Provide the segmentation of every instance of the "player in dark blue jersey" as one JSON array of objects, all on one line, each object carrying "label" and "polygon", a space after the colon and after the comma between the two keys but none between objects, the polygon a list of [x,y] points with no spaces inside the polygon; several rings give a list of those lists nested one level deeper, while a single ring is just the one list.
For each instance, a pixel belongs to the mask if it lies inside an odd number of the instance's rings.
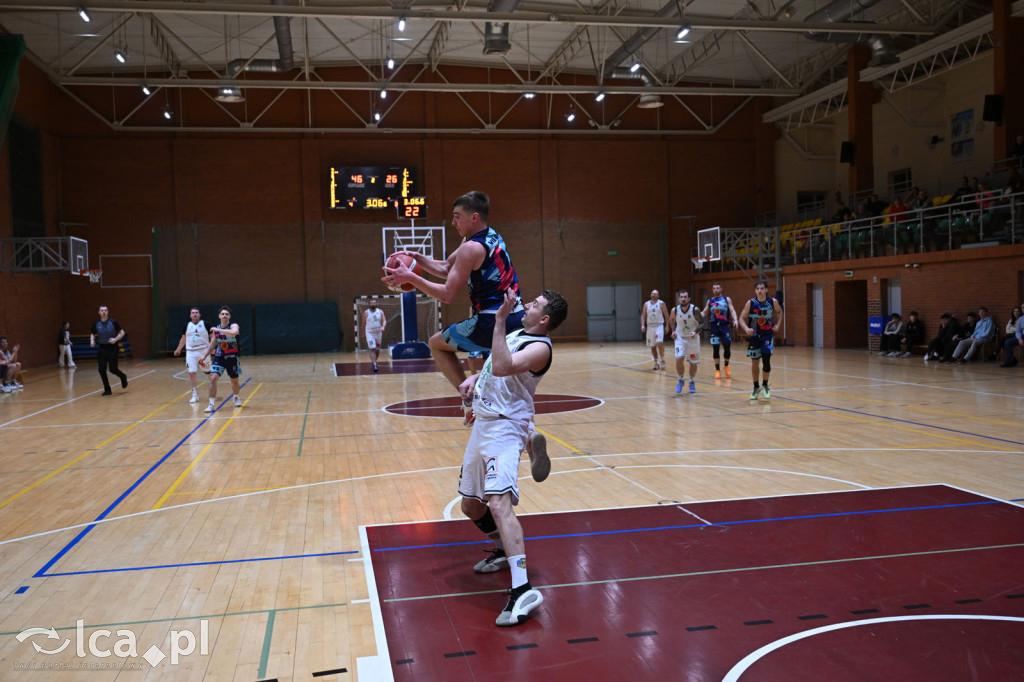
[{"label": "player in dark blue jersey", "polygon": [[731,378],[731,371],[729,366],[731,355],[731,328],[738,326],[737,314],[730,297],[723,295],[721,283],[713,283],[712,288],[712,296],[708,301],[701,313],[708,324],[715,368],[715,379],[721,379],[720,348],[724,349],[724,363],[726,378]]},{"label": "player in dark blue jersey", "polygon": [[[751,370],[754,387],[749,400],[758,400],[759,394],[769,400],[771,396],[768,385],[771,368],[771,358],[773,350],[773,336],[781,324],[782,312],[777,300],[767,295],[767,282],[759,281],[755,287],[755,297],[748,300],[739,317],[739,323],[742,330],[748,337],[748,356],[752,361]],[[759,382],[759,358],[763,371],[763,381]]]},{"label": "player in dark blue jersey", "polygon": [[[451,303],[464,283],[468,283],[473,315],[432,336],[429,342],[433,358],[444,375],[456,390],[467,377],[455,352],[490,352],[495,313],[502,304],[507,289],[516,294],[516,303],[506,322],[507,333],[520,328],[525,310],[520,299],[518,279],[502,236],[488,226],[489,200],[484,192],[472,191],[459,197],[453,204],[452,225],[463,239],[459,247],[444,261],[435,260],[417,252],[408,251],[398,252],[414,258],[424,274],[432,275],[444,281],[434,282],[414,273],[402,263],[396,268],[385,268],[387,275],[382,278],[390,287],[407,283],[443,303]],[[463,400],[467,427],[472,423],[472,403]]]}]

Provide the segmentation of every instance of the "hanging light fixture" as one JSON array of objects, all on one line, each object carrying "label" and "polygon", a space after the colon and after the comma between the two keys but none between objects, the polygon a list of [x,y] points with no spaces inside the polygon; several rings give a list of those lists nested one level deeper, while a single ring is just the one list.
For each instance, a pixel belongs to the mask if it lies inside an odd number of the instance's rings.
[{"label": "hanging light fixture", "polygon": [[87,23],[91,22],[91,18],[84,6],[78,6],[78,13],[82,20]]},{"label": "hanging light fixture", "polygon": [[114,55],[116,60],[122,64],[126,63],[127,59],[126,56],[127,50],[125,47],[120,49],[115,49]]}]

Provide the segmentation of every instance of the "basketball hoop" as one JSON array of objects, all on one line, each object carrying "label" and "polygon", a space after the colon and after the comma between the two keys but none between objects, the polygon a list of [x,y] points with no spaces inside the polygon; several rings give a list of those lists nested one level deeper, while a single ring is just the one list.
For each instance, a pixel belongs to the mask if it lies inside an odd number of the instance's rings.
[{"label": "basketball hoop", "polygon": [[95,284],[99,283],[101,280],[103,270],[99,269],[89,269],[81,271],[82,275],[88,276],[90,283]]},{"label": "basketball hoop", "polygon": [[708,259],[704,257],[698,257],[692,257],[691,260],[695,269],[699,271],[702,270],[703,265]]}]

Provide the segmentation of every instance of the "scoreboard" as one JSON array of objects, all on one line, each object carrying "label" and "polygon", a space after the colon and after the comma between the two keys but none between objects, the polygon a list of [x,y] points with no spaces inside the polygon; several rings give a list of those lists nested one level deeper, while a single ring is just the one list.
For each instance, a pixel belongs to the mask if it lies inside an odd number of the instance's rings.
[{"label": "scoreboard", "polygon": [[416,195],[416,169],[412,167],[331,167],[329,171],[330,183],[330,209],[393,209],[396,203]]}]

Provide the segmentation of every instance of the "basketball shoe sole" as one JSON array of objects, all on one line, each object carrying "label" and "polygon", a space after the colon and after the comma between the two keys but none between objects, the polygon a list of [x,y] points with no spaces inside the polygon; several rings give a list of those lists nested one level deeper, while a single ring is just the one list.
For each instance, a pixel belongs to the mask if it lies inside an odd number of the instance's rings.
[{"label": "basketball shoe sole", "polygon": [[536,482],[543,482],[549,476],[551,467],[550,459],[546,450],[546,438],[540,433],[535,431],[528,436],[526,447],[531,463],[531,475]]}]

